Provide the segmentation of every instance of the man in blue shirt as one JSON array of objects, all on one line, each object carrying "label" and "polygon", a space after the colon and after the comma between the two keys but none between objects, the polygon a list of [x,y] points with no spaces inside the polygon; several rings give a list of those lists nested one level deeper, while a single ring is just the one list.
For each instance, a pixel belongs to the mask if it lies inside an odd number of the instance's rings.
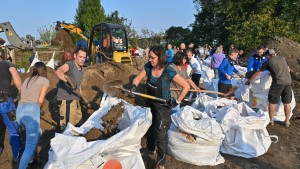
[{"label": "man in blue shirt", "polygon": [[[223,59],[223,60],[218,69],[219,69],[219,76],[218,91],[223,93],[227,93],[231,90],[232,86],[231,81],[233,74],[233,72],[237,74],[238,74],[238,70],[234,67],[234,62],[236,61],[238,54],[239,51],[235,48],[234,48],[229,51],[229,56]],[[234,99],[234,95],[232,95],[231,94],[230,99]]]},{"label": "man in blue shirt", "polygon": [[168,44],[167,49],[168,47],[167,54],[168,62],[169,64],[172,63],[174,54],[174,51],[172,49],[172,45],[170,44]]},{"label": "man in blue shirt", "polygon": [[268,58],[264,55],[264,51],[265,51],[263,46],[259,46],[257,49],[256,53],[251,56],[248,62],[247,68],[247,72],[255,71],[253,72],[255,72],[261,68],[262,64],[268,60]]}]

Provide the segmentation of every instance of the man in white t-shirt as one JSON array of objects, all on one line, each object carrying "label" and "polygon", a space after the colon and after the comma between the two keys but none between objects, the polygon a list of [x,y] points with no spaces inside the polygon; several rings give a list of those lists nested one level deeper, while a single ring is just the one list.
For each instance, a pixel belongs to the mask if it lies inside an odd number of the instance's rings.
[{"label": "man in white t-shirt", "polygon": [[[202,72],[201,67],[199,62],[193,55],[193,51],[191,49],[187,49],[186,52],[187,55],[189,60],[190,65],[192,69],[191,74],[191,78],[193,82],[194,82],[197,87],[199,87],[199,84]],[[192,94],[191,92],[190,99],[193,98],[193,93]]]}]

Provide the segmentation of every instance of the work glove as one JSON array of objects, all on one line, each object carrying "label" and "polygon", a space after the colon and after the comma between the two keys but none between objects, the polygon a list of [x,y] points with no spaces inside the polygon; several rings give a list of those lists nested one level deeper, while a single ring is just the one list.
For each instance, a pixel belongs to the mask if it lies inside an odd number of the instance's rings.
[{"label": "work glove", "polygon": [[129,97],[133,97],[136,96],[132,93],[136,91],[137,86],[134,84],[132,84],[130,91],[129,95],[128,93]]},{"label": "work glove", "polygon": [[174,108],[180,103],[174,98],[172,97],[170,98],[166,101],[166,102],[169,107]]},{"label": "work glove", "polygon": [[248,80],[245,82],[245,85],[250,85],[251,82]]},{"label": "work glove", "polygon": [[43,116],[45,112],[41,109],[40,110],[40,115]]}]

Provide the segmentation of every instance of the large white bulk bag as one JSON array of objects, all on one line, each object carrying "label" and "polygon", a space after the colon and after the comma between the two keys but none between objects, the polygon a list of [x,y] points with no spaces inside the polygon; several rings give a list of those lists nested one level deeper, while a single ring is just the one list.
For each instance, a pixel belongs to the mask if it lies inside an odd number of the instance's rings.
[{"label": "large white bulk bag", "polygon": [[185,106],[176,113],[172,115],[172,124],[168,132],[169,149],[169,153],[178,160],[199,166],[208,165],[212,166],[224,163],[224,158],[220,155],[219,151],[222,141],[225,137],[219,125],[215,119],[209,117],[205,114],[189,106]]}]

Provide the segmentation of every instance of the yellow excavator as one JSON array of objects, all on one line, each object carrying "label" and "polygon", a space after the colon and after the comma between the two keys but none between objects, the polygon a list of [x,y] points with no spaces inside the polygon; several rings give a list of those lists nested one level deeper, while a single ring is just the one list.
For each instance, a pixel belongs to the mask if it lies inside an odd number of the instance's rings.
[{"label": "yellow excavator", "polygon": [[101,63],[110,60],[118,62],[125,64],[132,64],[132,60],[130,55],[128,52],[128,42],[126,29],[123,25],[107,23],[102,23],[98,24],[92,28],[90,37],[84,34],[82,30],[74,24],[64,23],[57,21],[56,28],[59,29],[64,29],[70,33],[74,33],[82,37],[86,43],[88,50],[88,56],[90,56],[90,64],[97,63]]}]

